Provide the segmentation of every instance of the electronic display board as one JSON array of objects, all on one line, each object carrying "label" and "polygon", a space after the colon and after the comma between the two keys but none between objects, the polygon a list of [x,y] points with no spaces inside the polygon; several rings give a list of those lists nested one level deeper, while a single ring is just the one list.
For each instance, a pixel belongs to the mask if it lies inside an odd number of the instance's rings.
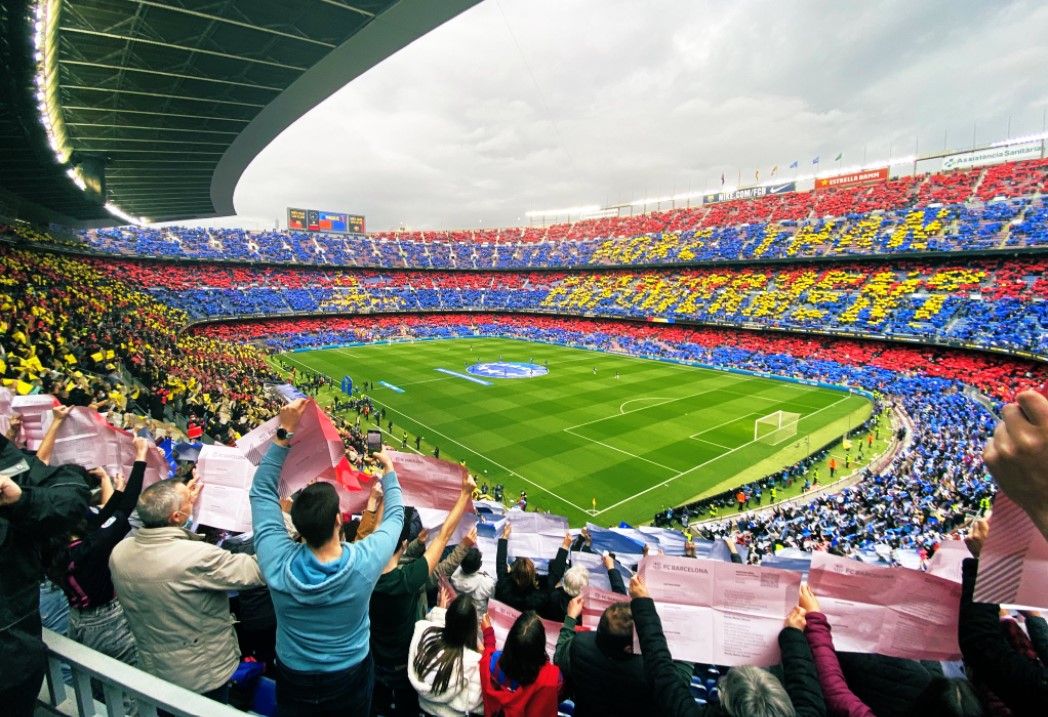
[{"label": "electronic display board", "polygon": [[361,215],[353,215],[342,212],[334,212],[310,209],[288,208],[288,230],[294,230],[333,233],[365,233],[366,229],[365,217]]}]

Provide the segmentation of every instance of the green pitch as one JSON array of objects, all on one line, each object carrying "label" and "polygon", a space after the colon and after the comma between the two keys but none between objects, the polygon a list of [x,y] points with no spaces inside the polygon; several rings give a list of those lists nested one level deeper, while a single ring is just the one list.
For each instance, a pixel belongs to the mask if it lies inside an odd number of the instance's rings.
[{"label": "green pitch", "polygon": [[[336,387],[343,375],[350,375],[358,388],[366,380],[377,384],[369,394],[395,424],[388,442],[399,450],[404,432],[413,451],[415,435],[421,436],[425,453],[438,445],[442,458],[465,461],[480,483],[504,483],[509,501],[526,489],[530,508],[566,515],[573,525],[649,522],[657,511],[744,484],[793,463],[864,421],[873,408],[865,398],[836,391],[659,361],[509,339],[484,338],[410,342],[282,354],[280,358],[291,366],[308,367],[332,378]],[[501,361],[548,365],[548,375],[519,379],[482,378],[492,385],[483,385],[435,370],[444,369],[466,375],[469,364]],[[779,410],[801,414],[796,435],[776,446],[753,440],[755,420]],[[379,385],[381,380],[402,391]]]}]

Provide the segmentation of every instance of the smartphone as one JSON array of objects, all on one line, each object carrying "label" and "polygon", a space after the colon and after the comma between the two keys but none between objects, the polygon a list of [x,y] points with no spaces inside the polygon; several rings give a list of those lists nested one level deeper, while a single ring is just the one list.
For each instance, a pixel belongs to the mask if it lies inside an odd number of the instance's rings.
[{"label": "smartphone", "polygon": [[382,451],[382,434],[380,430],[374,429],[368,429],[366,438],[368,454],[373,454]]}]

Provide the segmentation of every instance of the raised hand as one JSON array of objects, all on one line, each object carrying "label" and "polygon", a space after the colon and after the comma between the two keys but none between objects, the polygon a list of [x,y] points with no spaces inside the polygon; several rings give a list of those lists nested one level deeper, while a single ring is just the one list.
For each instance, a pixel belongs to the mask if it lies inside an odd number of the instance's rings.
[{"label": "raised hand", "polygon": [[504,524],[503,528],[501,532],[501,539],[508,540],[512,532],[512,525],[510,521],[506,520]]},{"label": "raised hand", "polygon": [[19,501],[22,495],[22,490],[19,485],[9,478],[5,477],[0,477],[0,507],[14,504]]},{"label": "raised hand", "polygon": [[632,576],[629,583],[628,590],[630,597],[635,599],[640,598],[650,598],[646,584],[643,578],[639,573]]},{"label": "raised hand", "polygon": [[986,466],[1005,494],[1023,509],[1043,534],[1048,538],[1048,395],[1027,389],[1018,395],[1015,403],[1006,404],[1001,413],[1002,419],[984,449],[983,456]]},{"label": "raised hand", "polygon": [[477,543],[478,533],[475,524],[462,539],[461,543],[470,548],[475,547]]},{"label": "raised hand", "polygon": [[784,622],[784,626],[795,628],[803,631],[806,626],[805,610],[799,606],[796,606],[791,609]]},{"label": "raised hand", "polygon": [[582,613],[583,605],[583,595],[579,594],[570,600],[566,609],[566,614],[567,616],[577,620]]},{"label": "raised hand", "polygon": [[135,451],[135,461],[143,461],[147,460],[149,448],[154,444],[148,439],[141,436],[136,436],[133,440],[133,444]]},{"label": "raised hand", "polygon": [[186,483],[186,486],[189,491],[189,497],[191,504],[195,505],[204,487],[204,483],[194,476],[191,480]]},{"label": "raised hand", "polygon": [[984,543],[989,533],[989,524],[987,520],[983,519],[979,519],[974,522],[968,535],[965,539],[965,543],[974,558],[979,558]]},{"label": "raised hand", "polygon": [[573,541],[573,538],[570,532],[566,532],[564,537],[562,540],[561,548],[567,550],[569,549]]},{"label": "raised hand", "polygon": [[798,605],[801,608],[806,612],[821,612],[819,603],[814,593],[807,583],[802,583],[800,587]]},{"label": "raised hand", "polygon": [[54,406],[52,410],[53,418],[56,421],[61,421],[68,417],[73,407],[64,405]]},{"label": "raised hand", "polygon": [[294,433],[298,426],[305,411],[307,403],[306,399],[299,398],[281,407],[279,414],[279,425],[290,433]]}]

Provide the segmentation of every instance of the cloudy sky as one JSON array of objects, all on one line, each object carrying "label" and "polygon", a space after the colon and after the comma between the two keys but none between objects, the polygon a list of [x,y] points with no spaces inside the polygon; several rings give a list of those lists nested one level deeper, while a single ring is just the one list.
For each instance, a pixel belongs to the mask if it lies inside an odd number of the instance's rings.
[{"label": "cloudy sky", "polygon": [[527,223],[526,210],[625,202],[638,198],[718,188],[722,171],[730,184],[780,165],[780,176],[793,159],[805,164],[818,154],[825,163],[843,151],[845,164],[896,156],[972,146],[995,141],[1010,136],[1041,132],[1048,101],[1048,2],[970,2],[963,0],[852,2],[629,0],[486,0],[356,79],[285,131],[249,167],[234,193],[238,217],[223,224],[272,225],[288,205],[364,213],[370,229],[486,227]]}]

